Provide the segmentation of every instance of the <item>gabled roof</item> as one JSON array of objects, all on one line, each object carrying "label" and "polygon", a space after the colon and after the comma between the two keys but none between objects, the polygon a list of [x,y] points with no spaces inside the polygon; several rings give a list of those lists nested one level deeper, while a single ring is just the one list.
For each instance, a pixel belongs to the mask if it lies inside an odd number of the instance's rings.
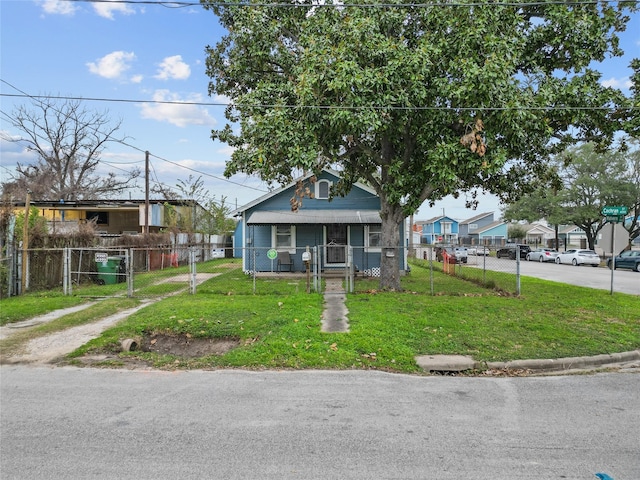
[{"label": "gabled roof", "polygon": [[441,215],[439,216],[433,217],[429,219],[425,220],[418,220],[414,222],[414,223],[422,225],[426,225],[433,224],[439,221],[440,220],[445,219],[449,220],[453,222],[457,222],[456,220],[449,217],[445,215]]},{"label": "gabled roof", "polygon": [[543,233],[553,233],[554,231],[555,230],[545,225],[538,223],[534,223],[532,224],[522,224],[522,228],[523,227],[526,229],[527,233],[532,233],[532,231],[536,231],[536,230]]},{"label": "gabled roof", "polygon": [[474,235],[483,233],[496,227],[507,223],[501,220],[499,220],[493,222],[489,224],[478,228],[478,229],[474,230],[472,234]]},{"label": "gabled roof", "polygon": [[459,225],[463,225],[467,224],[474,223],[481,219],[489,216],[493,216],[495,214],[492,212],[484,212],[486,213],[482,213],[470,218],[463,221],[459,222]]},{"label": "gabled roof", "polygon": [[[296,185],[300,180],[307,180],[312,177],[315,173],[310,173],[297,178],[288,184],[283,186],[268,193],[238,208],[230,213],[230,216],[237,216],[246,211],[264,202],[265,201],[278,195],[284,191]],[[373,195],[377,196],[377,194],[373,188],[363,183],[357,182],[353,185]],[[326,167],[323,171],[340,179],[341,175],[340,172]]]},{"label": "gabled roof", "polygon": [[560,234],[577,233],[584,233],[584,231],[579,227],[575,225],[571,225],[567,226],[562,226],[558,229]]}]

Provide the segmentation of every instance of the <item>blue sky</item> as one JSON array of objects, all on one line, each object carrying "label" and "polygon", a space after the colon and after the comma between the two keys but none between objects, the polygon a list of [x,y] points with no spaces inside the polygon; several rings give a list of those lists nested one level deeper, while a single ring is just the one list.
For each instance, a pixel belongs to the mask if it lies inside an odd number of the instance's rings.
[{"label": "blue sky", "polygon": [[[226,196],[226,204],[234,208],[257,198],[267,192],[267,186],[257,178],[237,174],[228,181],[223,177],[224,166],[232,151],[225,145],[210,140],[210,130],[224,125],[224,98],[212,98],[207,95],[209,80],[205,73],[205,45],[213,46],[224,33],[214,14],[195,5],[175,9],[157,4],[68,2],[57,0],[0,0],[0,92],[6,95],[45,95],[90,98],[136,100],[140,103],[85,101],[85,108],[102,112],[106,110],[111,118],[122,121],[120,133],[127,136],[127,146],[111,144],[103,157],[105,171],[117,171],[135,166],[144,169],[144,150],[151,152],[151,181],[174,187],[178,181],[201,175],[207,190],[218,200]],[[620,88],[628,94],[631,58],[640,57],[640,14],[635,14],[626,32],[621,35],[621,46],[626,52],[625,57],[607,60],[599,69],[604,83]],[[16,144],[5,141],[19,133],[8,124],[5,114],[11,114],[16,105],[28,103],[28,99],[2,96],[0,100],[0,176],[4,180],[18,162],[27,163],[31,157]],[[425,204],[416,215],[416,219],[425,219],[444,213],[458,219],[468,218],[480,212],[495,211],[499,217],[499,205],[494,197],[482,197],[477,211],[464,209],[464,197],[443,199],[431,209]],[[155,100],[220,103],[220,106],[172,105],[142,102]],[[131,192],[131,198],[144,198],[144,181],[140,180],[140,189]]]}]

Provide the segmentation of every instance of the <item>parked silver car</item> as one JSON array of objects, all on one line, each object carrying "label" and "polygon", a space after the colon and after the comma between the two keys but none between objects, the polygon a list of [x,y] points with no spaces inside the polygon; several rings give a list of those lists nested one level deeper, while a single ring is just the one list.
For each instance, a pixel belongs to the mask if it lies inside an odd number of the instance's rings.
[{"label": "parked silver car", "polygon": [[550,248],[538,248],[526,254],[526,260],[530,261],[547,262],[554,262],[558,254],[557,250]]},{"label": "parked silver car", "polygon": [[490,251],[488,247],[484,246],[470,246],[472,247],[467,247],[467,251],[468,255],[486,256],[490,256]]},{"label": "parked silver car", "polygon": [[555,260],[556,264],[571,264],[575,266],[582,265],[591,265],[597,268],[600,264],[600,258],[595,251],[584,249],[571,249],[566,251],[565,251],[558,254]]}]

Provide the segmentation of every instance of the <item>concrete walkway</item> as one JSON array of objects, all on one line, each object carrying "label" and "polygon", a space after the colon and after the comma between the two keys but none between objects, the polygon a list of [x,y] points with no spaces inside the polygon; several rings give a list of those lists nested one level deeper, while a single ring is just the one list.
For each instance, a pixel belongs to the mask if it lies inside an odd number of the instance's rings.
[{"label": "concrete walkway", "polygon": [[322,317],[322,325],[321,330],[324,332],[336,333],[349,331],[348,316],[347,318],[348,310],[345,305],[346,293],[343,287],[343,278],[327,278],[325,283],[324,302],[324,311]]}]

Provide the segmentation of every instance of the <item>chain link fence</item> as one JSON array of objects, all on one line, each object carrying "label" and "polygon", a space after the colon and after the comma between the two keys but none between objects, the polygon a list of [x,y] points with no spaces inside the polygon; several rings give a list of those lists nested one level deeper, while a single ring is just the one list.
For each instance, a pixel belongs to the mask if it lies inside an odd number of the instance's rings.
[{"label": "chain link fence", "polygon": [[204,246],[171,246],[152,248],[85,248],[31,249],[27,251],[25,266],[22,262],[23,252],[1,260],[0,275],[2,282],[2,296],[15,295],[25,291],[60,289],[66,294],[79,294],[91,296],[123,295],[140,297],[166,295],[181,291],[231,295],[238,294],[261,294],[324,293],[327,278],[340,279],[346,292],[355,292],[358,279],[375,279],[380,277],[382,261],[398,262],[401,274],[410,274],[412,268],[429,268],[429,288],[432,293],[439,291],[438,283],[442,275],[454,276],[491,288],[515,294],[520,294],[519,260],[496,258],[496,249],[489,247],[467,250],[467,256],[450,262],[440,247],[420,246],[410,252],[407,248],[371,248],[329,244],[299,248],[274,249],[270,248],[215,248]]},{"label": "chain link fence", "polygon": [[[488,246],[453,247],[455,259],[447,254],[447,248],[436,246],[422,246],[415,248],[415,265],[448,275],[457,277],[474,282],[487,288],[495,289],[516,295],[520,295],[520,273],[519,269],[521,260],[519,256],[514,260],[507,258],[498,258],[497,251],[500,247]],[[431,289],[432,293],[437,289],[436,280],[432,280]]]}]

